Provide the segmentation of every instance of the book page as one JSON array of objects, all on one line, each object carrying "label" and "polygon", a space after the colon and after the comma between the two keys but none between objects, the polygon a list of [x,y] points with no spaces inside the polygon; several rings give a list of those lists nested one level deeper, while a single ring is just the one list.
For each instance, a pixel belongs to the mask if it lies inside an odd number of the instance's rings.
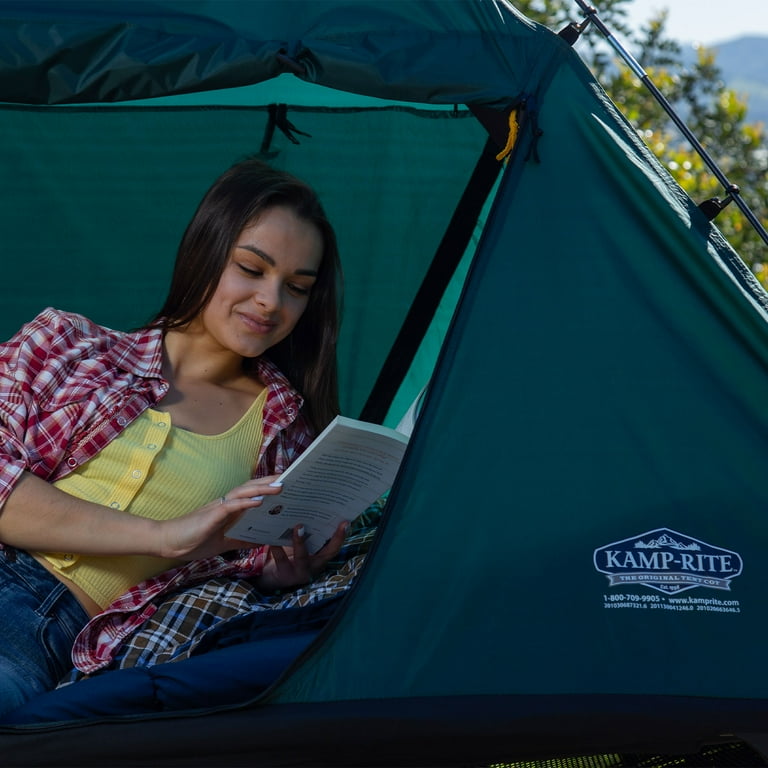
[{"label": "book page", "polygon": [[301,523],[305,528],[305,540],[310,553],[318,551],[343,520],[353,520],[391,486],[405,451],[408,437],[387,428],[338,416],[309,448],[281,477],[283,489],[279,495],[265,497],[262,505],[248,510],[238,523],[228,532],[228,536],[255,543],[290,545],[294,526]]}]

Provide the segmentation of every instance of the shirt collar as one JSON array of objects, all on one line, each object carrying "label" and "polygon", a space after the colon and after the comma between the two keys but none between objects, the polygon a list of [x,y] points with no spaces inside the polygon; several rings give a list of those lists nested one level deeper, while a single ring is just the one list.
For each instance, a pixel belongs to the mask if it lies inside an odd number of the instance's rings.
[{"label": "shirt collar", "polygon": [[283,425],[288,424],[295,420],[304,402],[303,398],[294,388],[289,381],[273,362],[262,356],[254,361],[255,370],[260,379],[268,387],[268,397],[266,407],[272,411],[281,414],[280,422]]},{"label": "shirt collar", "polygon": [[133,372],[140,376],[148,378],[162,378],[163,344],[162,346],[163,331],[158,327],[124,334],[109,350],[108,357],[111,363],[117,368]]},{"label": "shirt collar", "polygon": [[[142,377],[164,380],[162,374],[163,352],[163,332],[159,327],[124,334],[108,352],[108,358],[111,364],[122,370],[128,370]],[[274,363],[262,356],[254,361],[255,371],[268,390],[267,407],[281,426],[289,424],[295,420],[304,402],[303,398]]]}]

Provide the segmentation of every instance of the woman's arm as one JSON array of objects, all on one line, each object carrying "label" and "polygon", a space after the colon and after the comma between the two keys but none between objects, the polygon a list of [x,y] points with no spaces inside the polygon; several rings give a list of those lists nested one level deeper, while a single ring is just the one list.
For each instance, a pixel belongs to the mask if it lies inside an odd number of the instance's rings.
[{"label": "woman's arm", "polygon": [[60,490],[26,471],[0,510],[0,541],[25,550],[104,555],[145,555],[176,559],[190,560],[207,557],[237,548],[252,548],[251,544],[227,538],[225,532],[245,509],[260,504],[253,497],[268,494],[280,493],[281,488],[269,485],[274,476],[249,481],[229,492],[225,501],[214,500],[182,517],[163,521],[154,521],[77,498]]}]

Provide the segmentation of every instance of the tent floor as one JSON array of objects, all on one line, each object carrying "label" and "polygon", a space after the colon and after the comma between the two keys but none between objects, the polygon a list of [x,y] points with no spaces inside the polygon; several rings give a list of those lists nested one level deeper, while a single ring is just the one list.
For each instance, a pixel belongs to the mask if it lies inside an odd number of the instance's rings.
[{"label": "tent floor", "polygon": [[345,766],[380,768],[501,768],[665,768],[669,766],[768,766],[768,714],[763,701],[651,696],[451,696],[434,698],[291,703],[235,707],[186,713],[124,716],[94,721],[75,721],[0,728],[0,762],[4,766],[64,767],[162,765],[166,768],[283,767],[341,768]]}]

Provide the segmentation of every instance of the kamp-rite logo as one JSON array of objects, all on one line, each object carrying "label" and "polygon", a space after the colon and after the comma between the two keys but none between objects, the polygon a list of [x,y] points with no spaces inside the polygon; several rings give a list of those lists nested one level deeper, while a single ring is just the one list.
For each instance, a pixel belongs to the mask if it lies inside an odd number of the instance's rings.
[{"label": "kamp-rite logo", "polygon": [[709,588],[730,591],[731,580],[741,574],[743,565],[741,557],[735,552],[711,545],[667,528],[660,528],[636,536],[606,545],[594,551],[594,564],[596,569],[607,576],[611,586],[626,585],[643,585],[667,594],[673,594],[697,587]]}]

